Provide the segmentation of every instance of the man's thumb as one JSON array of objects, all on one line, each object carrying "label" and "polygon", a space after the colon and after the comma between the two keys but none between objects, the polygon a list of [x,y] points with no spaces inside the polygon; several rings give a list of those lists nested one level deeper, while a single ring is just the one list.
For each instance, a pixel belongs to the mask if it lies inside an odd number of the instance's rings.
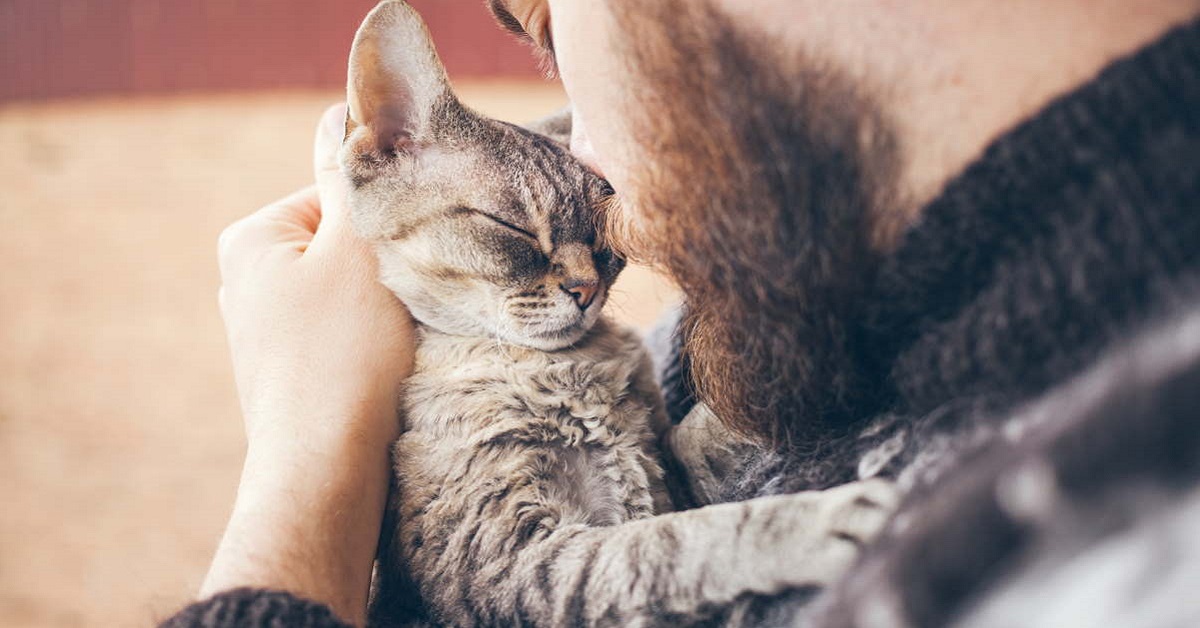
[{"label": "man's thumb", "polygon": [[316,236],[317,240],[342,229],[346,221],[346,195],[349,187],[338,163],[338,153],[343,138],[347,108],[344,103],[329,107],[322,116],[317,128],[314,143],[314,173],[319,195],[322,217]]},{"label": "man's thumb", "polygon": [[343,103],[329,107],[322,116],[317,129],[314,144],[314,169],[318,184],[322,184],[322,177],[332,174],[338,174],[339,170],[337,157],[338,151],[343,139],[347,106]]}]

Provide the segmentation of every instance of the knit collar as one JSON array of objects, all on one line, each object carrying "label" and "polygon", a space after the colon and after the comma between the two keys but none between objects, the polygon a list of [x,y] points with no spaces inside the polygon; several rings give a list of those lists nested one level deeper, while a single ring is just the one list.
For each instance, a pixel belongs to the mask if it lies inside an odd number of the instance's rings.
[{"label": "knit collar", "polygon": [[916,412],[985,390],[1010,398],[1035,393],[1093,358],[1102,348],[1164,309],[1163,303],[1200,264],[1200,21],[1177,29],[1136,54],[1111,65],[1093,81],[1059,100],[991,145],[980,160],[948,184],[881,267],[859,340],[865,368],[890,382],[898,405]]}]

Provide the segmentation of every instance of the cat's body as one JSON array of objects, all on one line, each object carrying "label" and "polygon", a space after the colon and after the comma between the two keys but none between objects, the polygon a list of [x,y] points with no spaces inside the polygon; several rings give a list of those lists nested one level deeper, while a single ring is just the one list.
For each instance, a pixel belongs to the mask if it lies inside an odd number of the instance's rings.
[{"label": "cat's body", "polygon": [[[410,488],[416,478],[428,478],[443,495],[462,490],[464,486],[497,485],[511,501],[538,504],[521,513],[516,527],[527,537],[535,537],[552,527],[565,524],[611,525],[672,510],[659,463],[658,439],[667,426],[662,404],[643,345],[635,333],[602,319],[581,341],[567,349],[551,352],[505,344],[490,339],[456,336],[425,329],[417,354],[415,373],[408,380],[402,408],[406,430],[396,446],[396,468]],[[406,495],[404,509],[424,510],[435,500]],[[553,472],[528,475],[540,465]]]},{"label": "cat's body", "polygon": [[[498,556],[514,557],[523,549],[536,546],[556,531],[615,525],[672,509],[662,478],[657,441],[666,424],[661,402],[639,337],[602,319],[580,342],[568,349],[550,352],[425,329],[403,403],[406,430],[393,449],[399,487],[394,505],[399,521],[388,570],[415,574],[420,596],[442,621],[458,624],[493,624],[518,615],[515,602],[530,583]],[[490,610],[487,604],[463,601],[491,599],[508,612]],[[401,600],[407,608],[420,607],[411,600]],[[416,593],[392,590],[392,596]]]},{"label": "cat's body", "polygon": [[564,145],[536,133],[482,117],[457,103],[420,19],[404,1],[382,2],[361,26],[351,55],[347,133],[339,159],[354,188],[349,197],[354,228],[376,248],[382,281],[408,305],[423,331],[415,366],[400,407],[405,429],[395,448],[395,488],[377,567],[372,618],[378,624],[432,623],[458,625],[673,625],[726,618],[733,601],[832,581],[854,560],[862,543],[877,534],[894,504],[894,490],[885,482],[858,483],[827,491],[767,498],[661,515],[669,506],[657,449],[667,423],[649,362],[637,336],[604,320],[599,312],[622,264],[598,237],[594,213],[611,192],[606,183],[569,155]]}]

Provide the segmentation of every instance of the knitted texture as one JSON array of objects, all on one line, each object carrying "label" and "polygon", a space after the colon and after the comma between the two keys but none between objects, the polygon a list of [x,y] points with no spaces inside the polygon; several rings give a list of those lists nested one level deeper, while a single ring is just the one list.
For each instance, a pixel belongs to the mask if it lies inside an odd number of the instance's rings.
[{"label": "knitted texture", "polygon": [[682,349],[679,326],[683,318],[683,307],[677,306],[670,309],[660,317],[645,338],[645,343],[652,358],[658,382],[662,390],[667,414],[673,425],[681,422],[695,403],[686,357]]},{"label": "knitted texture", "polygon": [[161,624],[161,628],[350,628],[351,625],[339,620],[326,605],[299,598],[287,592],[245,588],[240,588],[221,593],[211,598],[192,604]]},{"label": "knitted texture", "polygon": [[1097,349],[1144,319],[1156,303],[1155,288],[1172,285],[1182,273],[1193,270],[1200,255],[1200,163],[1200,25],[1174,33],[1148,50],[1105,71],[1095,82],[1055,104],[996,144],[923,213],[923,220],[880,274],[873,345],[904,349],[877,354],[876,361],[888,364],[904,409],[925,413],[948,398],[984,391],[1019,397],[1038,392],[1095,356]]}]

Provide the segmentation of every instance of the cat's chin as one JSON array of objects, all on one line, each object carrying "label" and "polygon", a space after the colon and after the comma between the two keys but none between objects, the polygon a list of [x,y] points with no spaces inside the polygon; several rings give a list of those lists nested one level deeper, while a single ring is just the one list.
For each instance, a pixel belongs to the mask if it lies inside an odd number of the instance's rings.
[{"label": "cat's chin", "polygon": [[505,343],[542,351],[554,351],[568,348],[582,340],[596,325],[601,317],[595,315],[580,317],[569,324],[557,327],[530,326],[526,327],[509,324],[499,329],[468,317],[445,316],[445,310],[441,310],[439,315],[429,315],[433,313],[421,307],[410,307],[411,312],[416,320],[428,329],[441,334],[465,337],[488,338]]},{"label": "cat's chin", "polygon": [[565,315],[554,321],[544,321],[528,325],[520,325],[518,321],[510,321],[504,332],[497,335],[507,342],[542,351],[553,351],[567,349],[583,340],[602,318],[600,313],[604,303],[603,294],[593,306],[584,313],[576,311]]},{"label": "cat's chin", "polygon": [[510,342],[541,351],[554,351],[569,348],[577,343],[586,336],[593,326],[594,321],[582,321],[577,324],[557,330],[524,334],[506,339]]}]

